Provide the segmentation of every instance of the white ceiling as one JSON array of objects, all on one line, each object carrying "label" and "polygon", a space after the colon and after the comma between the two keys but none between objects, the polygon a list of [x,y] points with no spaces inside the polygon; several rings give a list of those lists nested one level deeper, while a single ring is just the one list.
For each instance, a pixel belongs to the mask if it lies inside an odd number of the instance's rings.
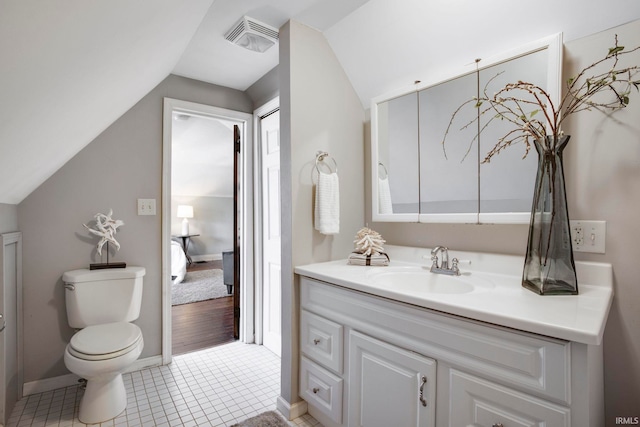
[{"label": "white ceiling", "polygon": [[[567,41],[640,18],[640,0],[539,0],[534,3],[509,0],[166,0],[1,0],[0,10],[0,203],[18,203],[171,73],[242,90],[248,87],[278,63],[277,47],[258,55],[222,40],[224,33],[245,14],[278,28],[291,17],[323,32],[366,108],[371,97],[411,84],[414,80],[431,81],[478,58],[487,57],[556,32],[563,32]],[[621,42],[640,45],[640,39]]]},{"label": "white ceiling", "polygon": [[263,53],[253,52],[233,44],[223,39],[226,32],[235,25],[242,16],[246,15],[272,27],[278,29],[290,19],[294,19],[320,31],[325,31],[368,0],[215,0],[173,71],[174,74],[244,91],[256,81],[278,64],[278,50],[277,45]]},{"label": "white ceiling", "polygon": [[[371,98],[411,85],[417,80],[425,82],[438,81],[459,71],[477,58],[487,58],[562,31],[565,42],[611,28],[640,18],[640,0],[540,0],[533,2],[505,0],[371,0],[328,29],[324,33],[365,107],[369,107]],[[621,41],[630,45],[640,45],[640,34],[638,39]]]}]

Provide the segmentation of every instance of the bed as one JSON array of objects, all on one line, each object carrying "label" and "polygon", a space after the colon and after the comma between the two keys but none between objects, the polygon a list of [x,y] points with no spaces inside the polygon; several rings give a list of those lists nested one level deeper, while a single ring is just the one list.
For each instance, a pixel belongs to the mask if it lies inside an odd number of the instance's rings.
[{"label": "bed", "polygon": [[183,281],[186,273],[186,269],[187,261],[183,248],[181,244],[177,242],[172,240],[171,243],[171,274],[173,283],[177,284]]}]

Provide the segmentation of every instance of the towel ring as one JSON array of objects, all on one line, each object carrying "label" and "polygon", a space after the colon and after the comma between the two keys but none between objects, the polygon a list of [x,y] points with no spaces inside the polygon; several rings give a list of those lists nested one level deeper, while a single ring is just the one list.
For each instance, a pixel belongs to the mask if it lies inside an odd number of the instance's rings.
[{"label": "towel ring", "polygon": [[325,164],[329,169],[330,173],[331,172],[331,166],[325,162],[325,159],[328,158],[333,161],[333,166],[334,168],[333,173],[338,173],[337,161],[326,152],[318,151],[316,155],[315,166],[315,168],[319,174],[321,172],[320,171],[319,167],[321,163],[325,163]]},{"label": "towel ring", "polygon": [[379,176],[379,178],[383,179],[388,178],[388,171],[384,164],[381,162],[379,162],[378,164],[379,168],[381,166],[384,172],[384,176],[380,176],[380,174],[378,174]]}]

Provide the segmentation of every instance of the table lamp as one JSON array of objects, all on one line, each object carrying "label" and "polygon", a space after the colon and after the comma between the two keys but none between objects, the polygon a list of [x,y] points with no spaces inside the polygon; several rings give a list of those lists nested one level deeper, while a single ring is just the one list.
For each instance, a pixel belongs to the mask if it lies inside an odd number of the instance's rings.
[{"label": "table lamp", "polygon": [[185,236],[189,234],[189,227],[188,218],[193,218],[193,206],[187,205],[179,205],[177,209],[177,218],[183,218],[181,231],[181,235]]}]

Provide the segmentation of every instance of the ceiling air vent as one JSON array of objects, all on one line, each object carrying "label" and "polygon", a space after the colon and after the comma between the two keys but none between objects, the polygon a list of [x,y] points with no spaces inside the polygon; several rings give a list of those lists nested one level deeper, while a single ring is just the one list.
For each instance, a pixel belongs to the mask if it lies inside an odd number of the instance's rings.
[{"label": "ceiling air vent", "polygon": [[278,30],[249,17],[245,16],[225,34],[225,39],[231,42],[250,50],[258,52],[264,52],[272,46],[278,41]]}]

